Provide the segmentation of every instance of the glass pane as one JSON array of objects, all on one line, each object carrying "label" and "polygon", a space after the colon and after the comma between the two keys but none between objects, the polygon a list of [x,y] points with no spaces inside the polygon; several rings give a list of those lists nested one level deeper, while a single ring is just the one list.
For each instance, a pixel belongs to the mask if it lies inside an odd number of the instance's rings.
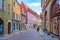
[{"label": "glass pane", "polygon": [[0,32],[4,31],[3,30],[3,26],[0,22]]},{"label": "glass pane", "polygon": [[2,0],[0,0],[0,8],[2,11]]}]

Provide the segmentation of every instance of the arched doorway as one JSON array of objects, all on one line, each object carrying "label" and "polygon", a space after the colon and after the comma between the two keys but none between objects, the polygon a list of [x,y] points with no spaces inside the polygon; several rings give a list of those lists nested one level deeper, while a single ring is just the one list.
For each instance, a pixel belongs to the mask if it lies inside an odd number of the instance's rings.
[{"label": "arched doorway", "polygon": [[44,15],[45,25],[45,30],[46,32],[48,28],[47,19],[47,12],[46,10]]},{"label": "arched doorway", "polygon": [[3,34],[4,23],[2,19],[0,17],[0,35],[4,35]]},{"label": "arched doorway", "polygon": [[10,34],[11,24],[9,21],[8,26],[8,34]]}]

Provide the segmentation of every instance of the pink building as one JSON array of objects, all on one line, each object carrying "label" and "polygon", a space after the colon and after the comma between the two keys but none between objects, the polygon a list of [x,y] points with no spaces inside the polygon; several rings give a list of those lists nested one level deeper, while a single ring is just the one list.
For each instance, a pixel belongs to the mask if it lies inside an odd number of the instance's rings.
[{"label": "pink building", "polygon": [[30,12],[27,12],[27,23],[30,24],[38,24],[38,18]]},{"label": "pink building", "polygon": [[22,2],[22,7],[23,5],[24,12],[26,15],[26,27],[28,30],[31,26],[31,28],[36,26],[38,23],[38,19],[39,21],[38,16],[36,12],[32,10],[28,7]]},{"label": "pink building", "polygon": [[37,26],[39,19],[37,13],[29,8],[28,7],[27,16],[27,28],[33,28],[37,27]]}]

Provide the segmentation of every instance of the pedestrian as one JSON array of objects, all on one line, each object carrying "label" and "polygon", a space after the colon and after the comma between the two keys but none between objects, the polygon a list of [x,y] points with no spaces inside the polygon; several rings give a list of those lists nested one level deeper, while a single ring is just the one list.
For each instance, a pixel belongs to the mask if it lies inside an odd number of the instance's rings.
[{"label": "pedestrian", "polygon": [[37,31],[39,31],[39,25],[37,28]]}]

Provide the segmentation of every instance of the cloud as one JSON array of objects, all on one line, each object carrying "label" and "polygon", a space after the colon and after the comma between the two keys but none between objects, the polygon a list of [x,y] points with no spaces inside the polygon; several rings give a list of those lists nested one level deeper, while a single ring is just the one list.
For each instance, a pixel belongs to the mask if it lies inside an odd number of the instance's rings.
[{"label": "cloud", "polygon": [[41,3],[29,3],[31,4],[27,4],[29,8],[30,8],[36,12],[36,13],[40,15],[40,14],[42,11],[41,7]]},{"label": "cloud", "polygon": [[37,7],[38,7],[42,4],[40,3],[31,3],[30,6]]},{"label": "cloud", "polygon": [[36,13],[40,15],[40,14],[42,11],[41,7],[40,6],[38,7],[32,7],[30,8],[36,12]]},{"label": "cloud", "polygon": [[38,14],[41,15],[39,14],[43,11],[39,10],[35,10],[37,9],[33,10]]}]

